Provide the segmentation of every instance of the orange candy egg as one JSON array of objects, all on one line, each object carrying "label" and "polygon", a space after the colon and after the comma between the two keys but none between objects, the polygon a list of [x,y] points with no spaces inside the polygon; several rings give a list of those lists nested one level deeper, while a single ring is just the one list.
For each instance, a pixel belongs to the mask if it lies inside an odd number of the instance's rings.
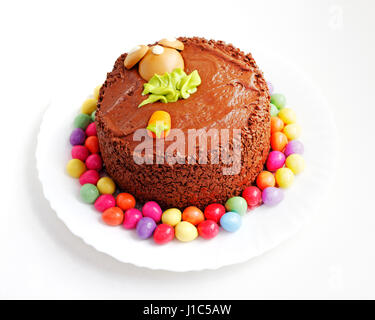
[{"label": "orange candy egg", "polygon": [[278,117],[271,117],[271,133],[280,132],[283,130],[284,126],[284,122]]},{"label": "orange candy egg", "polygon": [[116,199],[116,203],[118,207],[125,211],[127,210],[135,207],[136,201],[134,197],[131,194],[127,193],[119,193]]},{"label": "orange candy egg", "polygon": [[91,136],[87,138],[85,142],[85,147],[93,154],[99,153],[99,141],[97,136]]},{"label": "orange candy egg", "polygon": [[122,224],[124,216],[124,214],[120,207],[111,207],[103,212],[102,215],[102,220],[107,224],[112,226],[116,226]]},{"label": "orange candy egg", "polygon": [[288,140],[285,134],[281,132],[276,132],[271,135],[271,147],[274,151],[278,151],[282,152],[285,148],[288,143]]},{"label": "orange candy egg", "polygon": [[194,206],[189,206],[191,207],[187,207],[183,212],[182,216],[182,220],[185,221],[189,222],[194,225],[198,225],[201,222],[205,220],[203,212],[198,208]]},{"label": "orange candy egg", "polygon": [[275,185],[275,178],[273,174],[271,172],[267,171],[262,171],[258,176],[256,180],[256,183],[258,187],[262,190],[263,190],[268,187],[274,187]]}]

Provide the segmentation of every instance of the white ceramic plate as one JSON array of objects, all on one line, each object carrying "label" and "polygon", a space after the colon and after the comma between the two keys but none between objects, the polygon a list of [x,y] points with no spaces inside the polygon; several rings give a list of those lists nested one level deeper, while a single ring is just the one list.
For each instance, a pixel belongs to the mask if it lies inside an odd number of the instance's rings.
[{"label": "white ceramic plate", "polygon": [[301,138],[305,147],[306,171],[296,178],[293,186],[285,192],[285,200],[273,209],[262,206],[248,213],[243,219],[243,224],[239,231],[232,234],[221,230],[217,237],[209,241],[201,239],[188,243],[182,243],[176,240],[164,246],[158,246],[151,240],[139,240],[134,230],[130,231],[120,227],[110,227],[102,223],[100,214],[90,205],[83,203],[79,196],[80,185],[77,180],[70,178],[65,171],[65,166],[70,157],[69,135],[72,130],[72,123],[82,102],[93,89],[84,84],[77,88],[69,88],[69,94],[54,99],[45,114],[41,125],[36,155],[39,174],[45,196],[58,216],[74,234],[93,247],[123,262],[154,269],[159,269],[182,272],[194,270],[211,269],[242,262],[259,255],[273,248],[294,234],[307,221],[311,218],[321,199],[326,193],[333,175],[335,152],[335,126],[329,106],[318,90],[304,74],[291,64],[263,54],[259,54],[254,57],[264,73],[266,79],[272,82],[276,90],[286,95],[289,106],[295,110],[303,130]]}]

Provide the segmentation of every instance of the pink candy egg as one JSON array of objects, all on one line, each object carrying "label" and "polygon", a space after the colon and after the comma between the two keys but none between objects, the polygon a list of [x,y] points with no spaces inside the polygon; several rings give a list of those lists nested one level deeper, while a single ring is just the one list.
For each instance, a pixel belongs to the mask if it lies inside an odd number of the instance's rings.
[{"label": "pink candy egg", "polygon": [[102,161],[101,157],[97,154],[91,154],[86,160],[86,165],[87,169],[92,170],[101,170],[102,168]]},{"label": "pink candy egg", "polygon": [[154,221],[158,223],[161,219],[162,214],[162,210],[159,205],[155,202],[154,201],[150,201],[145,203],[142,209],[143,216],[152,218]]},{"label": "pink candy egg", "polygon": [[124,216],[123,227],[126,229],[134,229],[139,221],[139,220],[143,218],[142,214],[139,209],[133,208],[132,208],[125,211]]},{"label": "pink candy egg", "polygon": [[103,194],[98,197],[94,204],[95,207],[98,211],[103,212],[108,209],[116,206],[116,202],[114,197],[111,195],[107,194]]},{"label": "pink candy egg", "polygon": [[73,147],[71,151],[71,155],[73,159],[78,159],[84,162],[86,160],[90,153],[88,149],[85,146],[77,145]]},{"label": "pink candy egg", "polygon": [[86,132],[86,136],[97,136],[97,133],[96,126],[95,122],[91,122],[93,123],[90,123],[86,129],[85,134]]},{"label": "pink candy egg", "polygon": [[283,166],[285,162],[285,156],[282,152],[278,151],[273,151],[271,152],[270,152],[266,163],[267,169],[270,171],[275,171]]},{"label": "pink candy egg", "polygon": [[79,181],[81,185],[87,184],[91,184],[96,185],[100,177],[98,172],[95,170],[89,170],[85,172],[80,176]]}]

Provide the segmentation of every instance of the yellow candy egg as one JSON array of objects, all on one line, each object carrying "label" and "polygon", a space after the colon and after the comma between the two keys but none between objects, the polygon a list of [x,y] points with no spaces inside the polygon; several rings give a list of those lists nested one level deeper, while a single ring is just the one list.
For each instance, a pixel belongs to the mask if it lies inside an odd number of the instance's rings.
[{"label": "yellow candy egg", "polygon": [[292,123],[294,124],[289,124],[283,128],[283,133],[287,136],[288,140],[295,140],[299,138],[301,134],[301,126],[296,123]]},{"label": "yellow candy egg", "polygon": [[167,210],[162,214],[162,222],[171,226],[174,227],[181,221],[182,214],[180,210],[176,208],[172,208]]},{"label": "yellow candy egg", "polygon": [[66,169],[69,175],[74,178],[79,178],[86,170],[86,168],[85,163],[78,159],[71,159],[67,164]]},{"label": "yellow candy egg", "polygon": [[116,188],[116,186],[114,182],[111,178],[107,177],[101,177],[97,183],[97,187],[100,193],[103,194],[112,194],[115,192]]},{"label": "yellow candy egg", "polygon": [[291,169],[294,174],[298,174],[304,171],[305,167],[305,162],[303,158],[300,154],[292,154],[288,156],[286,160],[286,166],[290,169]]},{"label": "yellow candy egg", "polygon": [[82,113],[90,115],[96,110],[97,106],[97,100],[93,98],[89,98],[84,101],[81,107],[81,111]]},{"label": "yellow candy egg", "polygon": [[278,117],[286,124],[291,124],[296,122],[297,118],[295,112],[290,108],[285,108],[279,111]]},{"label": "yellow candy egg", "polygon": [[99,93],[100,91],[101,85],[99,85],[94,89],[93,96],[96,101],[97,101],[99,97]]},{"label": "yellow candy egg", "polygon": [[293,184],[294,180],[294,175],[291,169],[287,168],[281,168],[277,170],[275,175],[276,181],[279,187],[284,188],[288,188]]},{"label": "yellow candy egg", "polygon": [[177,224],[175,228],[175,235],[177,239],[183,242],[188,242],[193,240],[198,237],[198,232],[196,227],[192,224],[191,223],[186,221],[182,221]]}]

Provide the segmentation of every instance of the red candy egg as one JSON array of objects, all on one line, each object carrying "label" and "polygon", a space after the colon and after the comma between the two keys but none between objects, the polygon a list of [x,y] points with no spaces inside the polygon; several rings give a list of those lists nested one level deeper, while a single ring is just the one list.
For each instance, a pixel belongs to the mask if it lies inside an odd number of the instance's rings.
[{"label": "red candy egg", "polygon": [[219,223],[220,219],[225,213],[226,211],[224,206],[220,204],[216,203],[214,203],[207,206],[204,211],[204,215],[207,220],[212,220],[217,223]]},{"label": "red candy egg", "polygon": [[97,154],[91,154],[86,160],[85,164],[86,164],[87,169],[92,170],[101,170],[102,168],[102,161],[101,157]]},{"label": "red candy egg", "polygon": [[99,173],[95,170],[89,170],[85,172],[80,176],[79,181],[81,185],[87,184],[91,184],[96,185],[98,181],[100,178]]},{"label": "red candy egg", "polygon": [[252,208],[259,205],[261,201],[261,193],[260,189],[254,186],[249,186],[251,187],[248,187],[243,191],[242,196],[246,201],[249,207]]},{"label": "red candy egg", "polygon": [[97,136],[90,136],[86,139],[85,143],[85,147],[93,154],[99,153],[99,141]]},{"label": "red candy egg", "polygon": [[201,237],[205,239],[210,239],[216,237],[219,232],[219,227],[217,223],[215,221],[211,220],[204,220],[206,221],[202,221],[198,226],[198,232]]},{"label": "red candy egg", "polygon": [[154,241],[158,244],[164,244],[174,239],[174,228],[167,224],[159,224],[155,230],[154,233],[153,238],[154,236]]},{"label": "red candy egg", "polygon": [[73,159],[78,159],[84,162],[86,160],[90,153],[88,149],[85,146],[77,145],[72,148],[71,155]]},{"label": "red candy egg", "polygon": [[104,195],[100,195],[96,200],[94,204],[95,207],[98,211],[103,212],[110,208],[115,207],[116,204],[115,199],[112,195],[106,194],[102,194]]},{"label": "red candy egg", "polygon": [[86,129],[85,134],[86,132],[86,136],[97,136],[96,124],[93,122],[91,123],[90,123]]}]

